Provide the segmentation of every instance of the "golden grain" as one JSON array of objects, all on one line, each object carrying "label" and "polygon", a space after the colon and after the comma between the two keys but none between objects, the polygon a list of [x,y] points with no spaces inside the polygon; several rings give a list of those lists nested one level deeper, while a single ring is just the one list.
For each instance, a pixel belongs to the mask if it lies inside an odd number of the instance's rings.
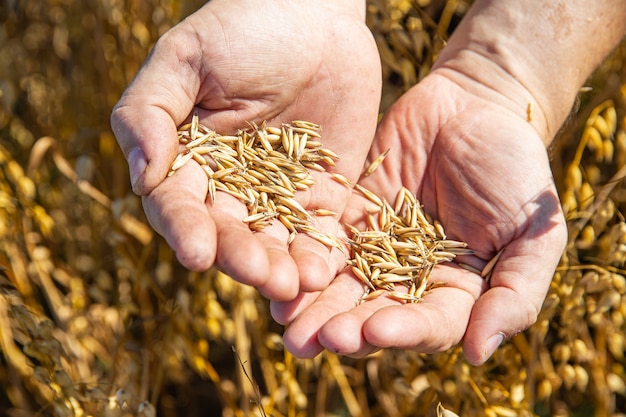
[{"label": "golden grain", "polygon": [[[202,145],[210,139],[214,134],[214,132],[210,131],[205,134],[198,137],[197,134],[197,129],[198,127],[196,123],[195,129],[196,127],[196,133],[190,133],[190,137],[194,138],[196,138],[184,144],[187,149],[192,149],[200,147]],[[197,123],[197,117],[194,117],[194,121]]]},{"label": "golden grain", "polygon": [[337,214],[337,213],[331,210],[329,210],[320,208],[318,209],[314,209],[313,211],[314,215],[319,216],[336,216]]},{"label": "golden grain", "polygon": [[[306,168],[322,172],[326,170],[322,164],[333,167],[336,154],[322,146],[321,142],[309,141],[309,137],[321,138],[319,125],[309,122],[299,121],[279,127],[267,127],[265,122],[260,125],[249,123],[249,129],[238,131],[237,135],[231,136],[221,135],[200,124],[197,115],[193,115],[191,124],[180,127],[179,140],[186,150],[177,156],[171,166],[169,176],[192,159],[201,165],[209,178],[209,199],[214,202],[218,191],[227,193],[237,198],[248,207],[248,215],[244,220],[252,230],[258,231],[269,225],[271,216],[258,214],[278,210],[282,214],[281,223],[293,233],[304,230],[284,215],[292,214],[301,219],[307,220],[316,215],[334,215],[329,212],[311,210],[311,214],[295,199],[297,190],[306,190],[315,183]],[[328,246],[339,247],[337,240],[327,236],[313,229],[307,229],[308,234]]]},{"label": "golden grain", "polygon": [[188,161],[192,159],[193,155],[193,152],[186,151],[186,152],[179,154],[171,165],[170,170],[168,174],[168,176],[170,176],[176,171],[184,166]]},{"label": "golden grain", "polygon": [[307,160],[302,160],[301,162],[306,168],[311,169],[315,171],[321,172],[325,172],[326,170],[324,167],[316,162]]},{"label": "golden grain", "polygon": [[349,188],[352,188],[353,186],[351,182],[346,177],[341,174],[337,173],[332,173],[331,175],[335,180]]},{"label": "golden grain", "polygon": [[[401,302],[418,302],[429,288],[434,288],[429,282],[430,273],[435,265],[453,260],[458,255],[472,254],[465,243],[447,239],[440,223],[436,228],[421,210],[420,205],[416,198],[408,189],[402,188],[398,193],[393,207],[357,183],[355,189],[378,206],[378,222],[374,218],[374,214],[368,215],[368,219],[371,229],[362,231],[350,225],[346,227],[350,234],[349,245],[352,255],[351,263],[353,272],[360,281],[366,282],[365,293],[358,302],[368,301],[368,292],[374,287],[376,291],[383,289],[389,291],[388,297]],[[407,293],[396,291],[395,284],[401,284],[407,288]]]},{"label": "golden grain", "polygon": [[263,212],[254,214],[248,216],[241,220],[245,223],[254,223],[258,222],[262,220],[267,220],[271,218],[277,217],[277,213],[273,212]]},{"label": "golden grain", "polygon": [[368,176],[372,174],[382,163],[390,150],[390,148],[386,150],[380,155],[376,158],[372,162],[364,172],[364,176]]},{"label": "golden grain", "polygon": [[378,206],[383,206],[383,203],[381,199],[372,192],[368,190],[359,184],[355,184],[355,188],[369,200]]},{"label": "golden grain", "polygon": [[479,275],[488,281],[489,281],[494,268],[499,259],[503,253],[505,249],[503,248],[484,266]]},{"label": "golden grain", "polygon": [[293,124],[292,132],[296,133],[307,134],[307,135],[312,137],[321,138],[321,136],[319,132],[319,127],[301,127],[296,124]]}]

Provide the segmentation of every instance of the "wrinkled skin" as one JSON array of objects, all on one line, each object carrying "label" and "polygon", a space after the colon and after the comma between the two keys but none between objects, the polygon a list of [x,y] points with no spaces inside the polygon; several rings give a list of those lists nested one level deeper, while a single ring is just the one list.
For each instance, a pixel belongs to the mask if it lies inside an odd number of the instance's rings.
[{"label": "wrinkled skin", "polygon": [[[354,181],[358,178],[375,132],[381,87],[380,63],[375,43],[364,22],[364,11],[355,6],[329,2],[323,5],[300,1],[213,0],[167,33],[159,40],[142,68],[114,109],[111,120],[114,133],[129,162],[133,190],[143,196],[144,208],[151,225],[164,236],[182,264],[193,270],[206,270],[214,264],[239,281],[256,287],[272,300],[291,300],[302,290],[320,290],[328,284],[343,261],[338,250],[332,251],[301,233],[288,250],[288,231],[280,224],[253,234],[241,220],[247,214],[245,205],[219,191],[214,205],[207,201],[208,181],[197,163],[192,161],[167,179],[166,174],[177,152],[177,127],[189,120],[196,108],[201,123],[223,134],[234,132],[250,121],[278,126],[296,119],[312,121],[323,126],[323,145],[344,157],[334,169]],[[338,212],[337,218],[325,218],[318,228],[329,233],[338,233],[338,219],[350,196],[350,191],[326,174],[314,173],[317,183],[312,190],[298,194],[298,200],[307,209],[324,208]]]},{"label": "wrinkled skin", "polygon": [[[505,248],[495,267],[489,284],[478,275],[452,264],[437,266],[432,275],[432,281],[448,283],[445,287],[433,289],[420,303],[403,305],[384,296],[355,307],[355,301],[363,294],[363,286],[346,269],[324,292],[307,294],[292,302],[272,304],[272,311],[277,320],[289,324],[284,337],[286,346],[298,356],[313,356],[323,349],[358,357],[366,355],[380,348],[395,347],[429,353],[443,351],[462,341],[466,357],[473,364],[483,363],[503,339],[525,329],[535,322],[566,240],[566,228],[552,177],[544,144],[531,124],[494,96],[493,90],[476,85],[470,78],[457,76],[453,71],[439,69],[434,71],[391,107],[378,130],[371,158],[391,147],[389,155],[374,174],[361,180],[361,184],[390,201],[394,201],[397,191],[404,185],[416,194],[428,213],[440,220],[449,238],[465,241],[477,254],[456,259],[481,270],[499,250]],[[353,225],[363,221],[363,208],[369,202],[355,192],[342,220]]]},{"label": "wrinkled skin", "polygon": [[[357,180],[374,135],[380,92],[380,65],[375,44],[363,21],[363,12],[339,2],[316,4],[300,1],[213,0],[161,38],[138,75],[121,98],[112,115],[112,127],[130,165],[133,188],[141,196],[151,225],[168,240],[183,265],[198,271],[215,264],[238,281],[255,286],[272,301],[271,308],[275,320],[288,325],[284,337],[286,346],[297,356],[313,356],[323,349],[358,357],[389,346],[428,352],[440,352],[462,341],[467,359],[476,365],[485,361],[504,337],[508,337],[534,323],[565,242],[565,227],[544,147],[545,140],[512,103],[520,90],[489,65],[464,65],[453,68],[440,67],[402,97],[388,112],[377,131],[370,159],[391,147],[383,166],[360,183],[391,202],[402,185],[415,192],[429,214],[441,221],[450,238],[466,241],[477,254],[457,259],[480,269],[500,250],[505,249],[493,272],[489,285],[480,277],[452,264],[436,267],[432,279],[448,283],[426,295],[422,303],[403,305],[385,297],[354,307],[364,288],[344,268],[345,257],[300,234],[288,249],[287,232],[280,224],[254,234],[240,221],[247,214],[244,206],[219,192],[214,205],[206,200],[208,184],[199,166],[192,161],[171,177],[164,178],[177,151],[176,130],[197,109],[202,123],[222,133],[230,132],[250,121],[268,120],[271,125],[303,118],[323,125],[325,145],[342,157],[335,170],[352,180]],[[342,235],[341,223],[362,224],[365,200],[324,174],[316,174],[317,185],[297,198],[308,209],[323,208],[335,211],[341,218],[325,218],[319,226],[324,232]],[[495,89],[467,73],[474,67],[483,71],[481,80],[505,80]]]}]

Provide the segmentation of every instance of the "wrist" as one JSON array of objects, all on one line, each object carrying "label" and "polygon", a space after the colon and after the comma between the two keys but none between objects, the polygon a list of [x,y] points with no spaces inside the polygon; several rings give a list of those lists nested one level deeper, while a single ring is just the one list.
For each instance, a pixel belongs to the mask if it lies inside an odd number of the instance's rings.
[{"label": "wrist", "polygon": [[602,0],[595,2],[573,0],[569,2],[499,2],[487,0],[477,0],[453,35],[441,54],[433,69],[468,85],[493,95],[493,100],[500,102],[530,122],[546,145],[550,143],[569,113],[578,91],[587,78],[625,34],[626,30],[622,23],[626,14],[626,3],[621,0]]}]

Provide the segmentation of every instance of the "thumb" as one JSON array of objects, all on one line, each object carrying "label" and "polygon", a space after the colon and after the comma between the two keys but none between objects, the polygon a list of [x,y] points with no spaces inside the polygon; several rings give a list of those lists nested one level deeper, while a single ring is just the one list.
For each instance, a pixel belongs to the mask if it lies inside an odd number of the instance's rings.
[{"label": "thumb", "polygon": [[131,103],[117,106],[112,114],[111,124],[116,138],[126,157],[128,163],[131,183],[134,192],[139,195],[147,195],[165,178],[171,162],[176,155],[177,141],[176,125],[169,116],[159,109],[152,106],[141,106]]},{"label": "thumb", "polygon": [[481,365],[489,359],[506,338],[514,335],[530,326],[536,321],[539,310],[535,302],[530,302],[525,295],[507,287],[495,287],[490,289],[477,300],[473,309],[463,342],[463,351],[468,361],[475,366]]},{"label": "thumb", "polygon": [[184,37],[166,35],[158,42],[135,78],[126,90],[114,108],[111,115],[111,124],[113,132],[128,162],[132,187],[134,192],[140,195],[147,195],[164,179],[177,152],[178,143],[177,128],[190,114],[194,106],[199,86],[199,75],[191,61],[170,51],[177,51]]},{"label": "thumb", "polygon": [[475,366],[485,363],[504,340],[526,329],[536,322],[555,270],[563,250],[562,242],[566,240],[564,227],[557,226],[538,239],[520,238],[507,246],[495,266],[490,281],[490,288],[475,302],[463,342],[463,350],[468,361]]}]

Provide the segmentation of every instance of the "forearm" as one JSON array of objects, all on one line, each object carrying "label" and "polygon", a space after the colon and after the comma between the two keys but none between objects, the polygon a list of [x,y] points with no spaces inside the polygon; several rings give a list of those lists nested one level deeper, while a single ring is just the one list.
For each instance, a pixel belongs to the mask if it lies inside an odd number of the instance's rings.
[{"label": "forearm", "polygon": [[622,0],[514,1],[477,0],[451,38],[435,66],[452,76],[468,77],[479,84],[489,87],[496,95],[504,95],[500,99],[515,111],[528,118],[547,145],[552,139],[568,115],[577,93],[590,74],[619,42],[626,33],[626,2]]}]

